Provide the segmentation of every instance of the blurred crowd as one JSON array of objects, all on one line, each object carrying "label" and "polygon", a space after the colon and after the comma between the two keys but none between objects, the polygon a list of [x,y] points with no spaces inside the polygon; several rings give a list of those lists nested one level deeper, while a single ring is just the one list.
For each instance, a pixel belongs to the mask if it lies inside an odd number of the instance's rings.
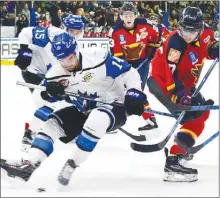
[{"label": "blurred crowd", "polygon": [[[52,1],[45,1],[34,1],[34,4],[30,1],[4,1],[0,2],[0,21],[2,26],[12,26],[16,25],[17,29],[17,36],[21,30],[21,29],[30,25],[31,18],[31,13],[30,9],[33,5],[35,12],[35,22],[31,25],[47,27],[52,25],[57,27],[61,27],[64,20],[68,14],[74,14],[82,16],[85,24],[85,37],[108,37],[108,32],[113,25],[120,22],[120,8],[124,1]],[[172,30],[176,28],[182,10],[188,5],[200,7],[203,12],[205,22],[215,30],[217,26],[216,13],[216,9],[218,1],[169,1],[167,7],[169,15],[169,29]],[[133,1],[138,11],[138,16],[148,18],[153,14],[158,16],[160,18],[160,22],[163,23],[163,16],[165,9],[165,1],[135,1]]]}]

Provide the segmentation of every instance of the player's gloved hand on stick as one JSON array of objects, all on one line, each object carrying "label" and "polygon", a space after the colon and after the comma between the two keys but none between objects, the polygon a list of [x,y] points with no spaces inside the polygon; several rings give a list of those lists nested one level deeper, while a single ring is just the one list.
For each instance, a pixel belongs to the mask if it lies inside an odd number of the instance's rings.
[{"label": "player's gloved hand on stick", "polygon": [[215,41],[211,43],[208,47],[208,53],[209,57],[214,58],[212,59],[219,58],[219,41]]},{"label": "player's gloved hand on stick", "polygon": [[65,89],[63,85],[61,83],[57,82],[47,82],[46,87],[46,92],[47,92],[49,96],[56,97],[64,94],[65,93]]},{"label": "player's gloved hand on stick", "polygon": [[147,102],[147,98],[145,94],[143,92],[133,88],[128,90],[125,96],[125,99],[124,104],[127,111],[128,115],[142,115],[142,114],[144,111],[144,106]]},{"label": "player's gloved hand on stick", "polygon": [[180,89],[182,90],[179,90],[172,94],[171,99],[174,103],[182,105],[191,105],[192,101],[191,103],[191,95],[189,91],[185,89]]},{"label": "player's gloved hand on stick", "polygon": [[15,60],[14,64],[18,66],[21,70],[25,70],[31,63],[32,58],[33,54],[31,48],[30,50],[27,46],[25,47],[24,47],[18,50],[18,55]]}]

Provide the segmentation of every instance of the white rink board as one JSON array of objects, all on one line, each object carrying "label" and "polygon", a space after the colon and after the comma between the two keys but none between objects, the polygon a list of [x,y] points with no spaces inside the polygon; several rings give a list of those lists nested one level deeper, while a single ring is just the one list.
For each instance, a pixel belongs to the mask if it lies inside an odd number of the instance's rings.
[{"label": "white rink board", "polygon": [[[59,142],[55,143],[55,150],[51,157],[45,161],[39,169],[35,172],[27,185],[23,185],[17,188],[11,189],[8,182],[1,181],[1,193],[2,197],[17,197],[40,196],[49,197],[53,196],[58,197],[77,197],[81,196],[94,197],[106,196],[119,197],[126,196],[133,197],[219,197],[219,143],[217,138],[194,156],[194,160],[190,163],[192,168],[197,168],[199,173],[199,181],[192,183],[165,183],[162,181],[165,158],[163,150],[159,152],[151,153],[140,153],[132,151],[129,145],[132,140],[123,134],[119,133],[114,135],[107,135],[99,142],[97,147],[86,162],[75,172],[68,188],[62,192],[57,189],[56,178],[62,166],[65,162],[74,146],[70,145],[65,145]],[[19,69],[15,67],[1,67],[1,131],[1,157],[8,159],[17,159],[22,155],[19,151],[20,143],[23,133],[24,121],[31,121],[31,116],[34,111],[34,106],[29,92],[26,88],[15,85],[17,80],[22,80]],[[219,104],[219,68],[217,64],[210,77],[201,91],[207,99],[212,98],[215,102],[215,104]],[[209,119],[206,123],[206,127],[204,132],[198,140],[198,144],[202,142],[217,131],[219,127],[219,116],[218,111],[212,111]],[[172,127],[175,121],[173,119],[162,116],[156,116],[159,126],[159,130],[163,133],[161,138],[147,143],[155,143],[162,140]],[[137,133],[137,127],[144,123],[140,117],[133,116],[128,121],[124,128],[135,134]],[[156,110],[165,111],[165,109],[153,96],[148,94],[151,107]],[[39,194],[36,190],[37,187],[43,187],[47,188],[47,192]],[[202,77],[212,61],[207,61],[201,76]],[[172,143],[173,139],[169,142],[168,146]]]},{"label": "white rink board", "polygon": [[[9,38],[1,38],[1,61],[1,65],[13,66],[14,65],[14,61],[17,56],[17,51],[19,48],[18,38],[11,38],[7,37]],[[85,38],[79,40],[79,48],[81,52],[91,52],[92,48],[99,47],[97,48],[102,48],[106,51],[110,50],[109,49],[109,39],[107,38]]]}]

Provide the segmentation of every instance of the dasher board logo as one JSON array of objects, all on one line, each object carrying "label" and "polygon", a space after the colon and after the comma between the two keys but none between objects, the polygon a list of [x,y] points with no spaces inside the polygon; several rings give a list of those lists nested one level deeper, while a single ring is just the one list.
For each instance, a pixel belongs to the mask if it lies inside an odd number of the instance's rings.
[{"label": "dasher board logo", "polygon": [[178,63],[179,60],[181,55],[181,51],[176,50],[172,48],[171,48],[168,54],[168,60],[174,63]]}]

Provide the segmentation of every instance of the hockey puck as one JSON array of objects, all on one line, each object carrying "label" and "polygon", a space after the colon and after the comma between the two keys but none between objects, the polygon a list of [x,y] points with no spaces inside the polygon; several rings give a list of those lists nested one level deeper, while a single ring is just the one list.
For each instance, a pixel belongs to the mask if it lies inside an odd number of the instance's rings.
[{"label": "hockey puck", "polygon": [[37,191],[40,192],[45,192],[47,190],[44,188],[37,188]]}]

